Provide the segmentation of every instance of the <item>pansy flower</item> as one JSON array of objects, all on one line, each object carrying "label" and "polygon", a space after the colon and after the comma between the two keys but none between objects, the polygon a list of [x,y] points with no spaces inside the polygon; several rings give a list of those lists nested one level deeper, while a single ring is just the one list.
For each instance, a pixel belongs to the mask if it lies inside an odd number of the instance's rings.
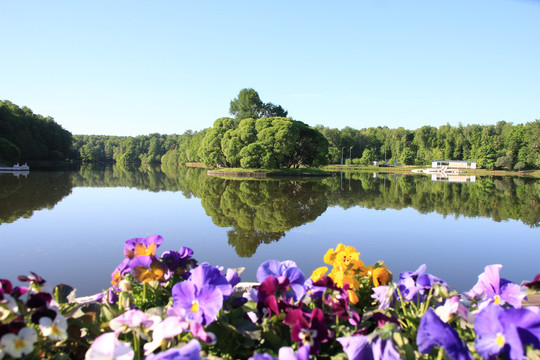
[{"label": "pansy flower", "polygon": [[267,310],[269,318],[272,314],[273,311],[276,315],[280,313],[280,298],[290,291],[290,283],[288,278],[283,276],[277,278],[271,275],[270,274],[257,288],[257,308],[260,314]]},{"label": "pansy flower", "polygon": [[144,329],[152,326],[156,323],[160,321],[159,317],[156,318],[152,317],[148,317],[148,315],[142,311],[137,309],[132,309],[125,312],[119,316],[109,321],[109,327],[117,333],[125,333],[131,330],[133,330],[140,335],[144,335]]},{"label": "pansy flower", "polygon": [[130,268],[128,265],[129,263],[129,258],[124,258],[124,259],[116,268],[111,275],[111,283],[113,286],[118,285],[122,278],[125,273],[129,272]]},{"label": "pansy flower", "polygon": [[132,273],[134,278],[141,282],[146,283],[153,281],[160,281],[164,279],[164,276],[167,270],[165,265],[158,260],[155,256],[143,255],[137,257],[132,260],[130,265]]},{"label": "pansy flower", "polygon": [[459,336],[455,329],[441,320],[433,310],[429,308],[422,318],[418,329],[416,341],[420,352],[427,354],[431,353],[435,346],[442,347],[446,352],[450,358],[458,360],[471,360],[473,359],[465,343]]},{"label": "pansy flower", "polygon": [[130,360],[134,358],[134,352],[129,343],[118,340],[117,335],[112,332],[105,333],[96,338],[85,355],[85,359],[89,360],[96,359],[111,359]]},{"label": "pansy flower", "polygon": [[146,360],[200,360],[201,358],[200,354],[201,350],[201,345],[197,340],[193,339],[181,348],[172,348],[166,351],[155,354],[151,354],[146,357]]},{"label": "pansy flower", "polygon": [[485,308],[488,304],[493,303],[500,305],[508,304],[516,308],[520,308],[522,306],[522,302],[526,295],[523,291],[522,293],[520,286],[500,277],[499,273],[502,265],[498,264],[486,266],[484,272],[478,276],[478,281],[470,291],[464,294],[467,297],[471,299],[480,300],[479,309]]},{"label": "pansy flower", "polygon": [[395,349],[390,339],[383,339],[379,337],[374,338],[366,335],[356,335],[354,336],[337,338],[337,340],[342,346],[345,353],[346,353],[349,360],[396,360],[401,359],[400,355]]},{"label": "pansy flower", "polygon": [[62,314],[57,314],[53,321],[50,317],[42,317],[39,322],[40,329],[43,335],[57,341],[62,341],[67,339],[67,328],[68,326],[66,318]]},{"label": "pansy flower", "polygon": [[185,247],[181,247],[179,251],[172,250],[164,252],[161,256],[161,260],[165,263],[171,273],[177,272],[182,273],[187,270],[187,266],[195,262],[191,258],[193,254],[193,250],[189,248]]},{"label": "pansy flower", "polygon": [[192,281],[184,281],[174,285],[172,289],[173,307],[180,309],[184,312],[186,319],[194,321],[202,324],[207,325],[217,319],[217,315],[223,304],[223,293],[216,286],[210,285],[199,285]]},{"label": "pansy flower", "polygon": [[125,242],[124,253],[125,257],[132,259],[136,257],[145,255],[150,256],[154,256],[158,247],[162,244],[163,238],[159,235],[153,235],[146,238],[133,238]]},{"label": "pansy flower", "polygon": [[321,309],[315,307],[310,314],[305,314],[301,309],[294,309],[288,312],[283,322],[285,324],[291,326],[291,340],[299,343],[303,345],[310,345],[312,353],[318,353],[320,348],[320,344],[328,341],[331,335],[331,334],[326,325],[324,315]]},{"label": "pansy flower", "polygon": [[291,261],[286,261],[280,262],[276,260],[269,260],[262,263],[257,270],[257,281],[260,283],[264,282],[270,275],[276,278],[282,277],[286,277],[289,281],[290,286],[292,290],[293,299],[296,301],[300,299],[305,293],[305,289],[304,285],[305,281],[305,277],[301,270],[297,266],[295,262]]},{"label": "pansy flower", "polygon": [[218,289],[222,294],[224,299],[230,296],[233,292],[233,287],[227,279],[218,268],[207,263],[203,263],[192,270],[188,281],[194,282],[199,289],[206,286],[212,286]]},{"label": "pansy flower", "polygon": [[425,273],[426,265],[422,264],[415,272],[402,272],[397,283],[398,288],[404,299],[408,301],[412,300],[416,301],[419,297],[422,298],[426,291],[430,289],[436,282],[446,286],[446,283],[442,280],[428,273]]},{"label": "pansy flower", "polygon": [[159,322],[152,327],[153,332],[152,335],[152,341],[147,343],[144,345],[145,355],[148,355],[161,346],[164,340],[176,337],[178,335],[188,328],[188,322],[184,318],[176,316],[170,316]]},{"label": "pansy flower", "polygon": [[259,354],[255,354],[247,360],[309,360],[310,349],[309,345],[304,345],[299,347],[296,355],[292,347],[281,347],[279,350],[277,359],[269,354],[267,353]]},{"label": "pansy flower", "polygon": [[17,334],[11,333],[6,334],[1,337],[0,341],[2,348],[6,353],[14,358],[20,358],[33,352],[34,348],[34,344],[37,340],[38,336],[36,331],[32,328],[28,327],[23,327]]},{"label": "pansy flower", "polygon": [[500,355],[514,359],[520,359],[526,356],[525,349],[529,345],[536,349],[540,349],[540,308],[536,307],[520,308],[511,308],[505,309],[493,303],[488,305],[478,313],[474,323],[474,328],[477,336],[475,344],[478,352],[483,358],[492,358]]}]

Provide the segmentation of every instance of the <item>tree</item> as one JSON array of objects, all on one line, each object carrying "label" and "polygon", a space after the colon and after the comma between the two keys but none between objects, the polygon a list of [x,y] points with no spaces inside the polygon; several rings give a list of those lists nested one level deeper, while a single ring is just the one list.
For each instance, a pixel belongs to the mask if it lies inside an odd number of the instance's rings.
[{"label": "tree", "polygon": [[0,162],[4,161],[10,164],[15,162],[19,159],[20,155],[20,151],[18,147],[6,139],[0,138]]},{"label": "tree", "polygon": [[275,105],[271,102],[267,103],[262,102],[257,91],[251,88],[243,88],[239,93],[237,97],[230,102],[230,107],[229,112],[237,119],[244,119],[249,118],[258,119],[262,117],[287,117],[288,112],[279,105]]},{"label": "tree", "polygon": [[276,117],[268,118],[264,117],[256,120],[249,118],[241,120],[226,118],[219,119],[214,123],[214,127],[208,131],[203,140],[199,152],[201,159],[207,166],[214,167],[273,168],[297,168],[302,165],[311,166],[320,166],[328,163],[328,141],[320,132],[302,122],[288,118]]}]

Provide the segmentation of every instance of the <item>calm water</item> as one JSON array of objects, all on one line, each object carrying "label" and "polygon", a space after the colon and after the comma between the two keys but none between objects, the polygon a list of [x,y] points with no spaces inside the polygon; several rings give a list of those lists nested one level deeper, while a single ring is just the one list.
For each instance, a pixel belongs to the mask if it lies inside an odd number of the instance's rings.
[{"label": "calm water", "polygon": [[366,265],[383,259],[396,276],[402,271],[413,270],[425,262],[430,272],[442,278],[461,292],[469,289],[487,264],[503,263],[502,276],[517,282],[532,279],[540,270],[540,181],[520,178],[477,178],[474,183],[456,183],[434,182],[429,177],[362,174],[338,174],[329,178],[305,180],[226,180],[210,177],[198,169],[131,169],[115,166],[101,169],[86,167],[70,172],[31,172],[26,178],[0,173],[0,243],[2,247],[0,277],[14,280],[17,275],[35,271],[52,284],[66,283],[76,287],[80,296],[92,294],[108,287],[111,272],[122,259],[124,240],[161,233],[165,240],[158,253],[183,246],[192,247],[197,259],[226,267],[246,267],[243,280],[253,282],[258,265],[266,259],[294,260],[308,277],[315,267],[324,265],[322,259],[326,250],[340,242],[357,247]]}]

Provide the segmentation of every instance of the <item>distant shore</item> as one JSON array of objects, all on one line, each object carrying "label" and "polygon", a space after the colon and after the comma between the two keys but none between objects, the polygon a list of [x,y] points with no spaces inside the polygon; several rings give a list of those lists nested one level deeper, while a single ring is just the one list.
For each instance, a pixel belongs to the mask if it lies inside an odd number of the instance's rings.
[{"label": "distant shore", "polygon": [[[248,177],[255,178],[262,178],[294,176],[329,176],[330,173],[338,171],[343,172],[363,172],[392,173],[409,174],[413,176],[412,169],[426,169],[430,166],[413,165],[393,166],[370,166],[348,165],[328,165],[318,169],[307,168],[293,169],[253,169],[231,168],[209,169],[208,174],[212,176]],[[467,174],[481,176],[511,176],[540,178],[540,170],[527,170],[519,171],[497,170],[475,169],[462,169]],[[205,168],[204,164],[200,163],[186,163],[185,166],[194,167]],[[416,175],[425,175],[421,173]]]}]

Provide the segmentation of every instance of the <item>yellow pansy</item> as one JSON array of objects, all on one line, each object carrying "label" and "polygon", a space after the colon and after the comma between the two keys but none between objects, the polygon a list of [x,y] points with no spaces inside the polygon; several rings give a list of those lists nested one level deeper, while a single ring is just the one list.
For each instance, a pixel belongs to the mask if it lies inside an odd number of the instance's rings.
[{"label": "yellow pansy", "polygon": [[374,287],[382,286],[388,284],[392,279],[392,274],[385,265],[380,266],[382,267],[378,267],[373,270],[372,278],[373,280]]},{"label": "yellow pansy", "polygon": [[324,266],[316,269],[315,269],[310,277],[314,282],[318,281],[321,277],[325,275],[328,270],[328,268]]}]

